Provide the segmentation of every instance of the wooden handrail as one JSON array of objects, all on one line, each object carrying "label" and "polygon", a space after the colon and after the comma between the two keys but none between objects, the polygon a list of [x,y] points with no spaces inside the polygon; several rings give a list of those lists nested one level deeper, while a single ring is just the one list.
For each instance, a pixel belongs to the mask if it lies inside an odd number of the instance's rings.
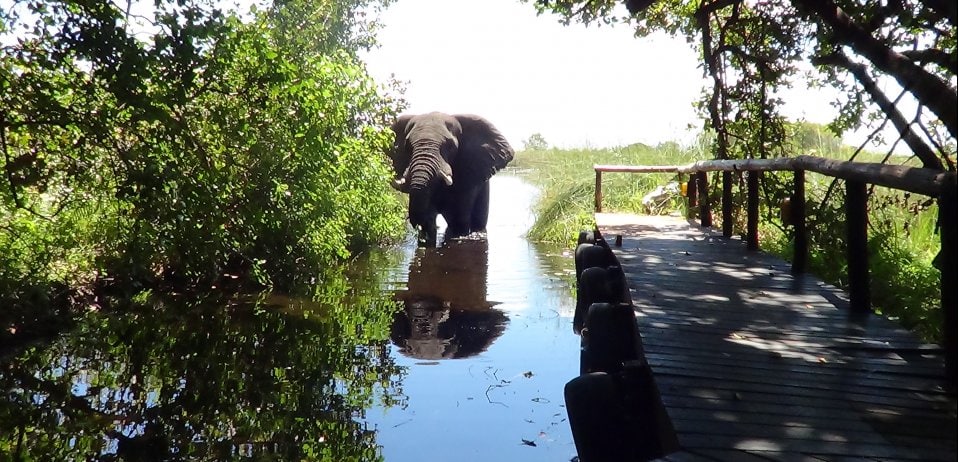
[{"label": "wooden handrail", "polygon": [[642,173],[661,173],[678,172],[681,167],[679,166],[644,166],[622,165],[594,165],[594,169],[597,171],[608,172]]},{"label": "wooden handrail", "polygon": [[[791,171],[795,173],[795,188],[790,199],[792,206],[789,213],[796,233],[792,273],[799,273],[805,270],[808,249],[805,221],[805,170],[846,180],[847,195],[846,206],[847,236],[850,284],[850,308],[854,311],[870,311],[867,258],[867,222],[864,189],[868,183],[938,198],[940,235],[942,243],[937,266],[941,271],[942,308],[945,320],[943,328],[946,371],[946,378],[951,388],[955,388],[958,377],[958,302],[951,288],[958,263],[958,225],[956,221],[956,172],[933,169],[876,163],[843,161],[807,155],[800,155],[795,157],[764,159],[708,160],[677,166],[595,165],[595,212],[602,212],[602,172],[640,173],[670,173],[689,174],[688,198],[690,207],[698,206],[702,226],[711,226],[711,213],[705,172],[717,171],[730,172],[740,171],[749,172],[749,197],[746,240],[749,250],[758,250],[757,220],[758,216],[757,171]],[[731,236],[731,204],[723,204],[723,231],[726,237]],[[730,183],[732,176],[725,174],[722,182]],[[732,186],[723,183],[723,190]]]},{"label": "wooden handrail", "polygon": [[934,197],[939,196],[943,187],[949,182],[948,178],[955,173],[933,169],[874,163],[843,161],[807,155],[801,155],[796,157],[764,159],[713,160],[701,161],[686,165],[668,166],[595,165],[594,169],[598,174],[604,172],[645,173],[689,173],[713,171],[788,171],[805,170],[843,179],[879,185]]}]

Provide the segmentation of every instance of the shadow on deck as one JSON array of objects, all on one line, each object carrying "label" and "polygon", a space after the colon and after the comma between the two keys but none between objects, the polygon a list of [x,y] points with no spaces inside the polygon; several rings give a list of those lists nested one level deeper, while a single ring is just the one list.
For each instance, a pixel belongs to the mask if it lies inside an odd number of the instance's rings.
[{"label": "shadow on deck", "polygon": [[922,343],[915,335],[881,316],[849,314],[847,294],[808,275],[793,278],[787,262],[760,252],[748,252],[740,239],[729,239],[680,218],[597,213],[598,228],[611,242],[617,234],[623,236],[623,245],[613,249],[627,276],[647,357],[683,450],[662,459],[670,461],[899,461],[956,461],[956,397],[944,391],[944,361],[939,347]]}]

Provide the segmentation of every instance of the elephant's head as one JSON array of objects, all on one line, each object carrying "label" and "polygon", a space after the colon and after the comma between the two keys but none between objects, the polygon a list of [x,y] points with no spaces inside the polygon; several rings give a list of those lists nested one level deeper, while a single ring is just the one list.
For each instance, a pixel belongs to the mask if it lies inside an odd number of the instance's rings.
[{"label": "elephant's head", "polygon": [[513,158],[514,151],[501,133],[489,122],[481,117],[473,115],[449,115],[437,112],[418,115],[402,115],[392,126],[395,136],[394,146],[390,155],[395,172],[393,187],[410,195],[409,206],[409,219],[412,225],[420,230],[420,236],[434,245],[436,237],[436,215],[443,212],[443,205],[452,201],[447,198],[451,190],[465,191],[486,181]]}]

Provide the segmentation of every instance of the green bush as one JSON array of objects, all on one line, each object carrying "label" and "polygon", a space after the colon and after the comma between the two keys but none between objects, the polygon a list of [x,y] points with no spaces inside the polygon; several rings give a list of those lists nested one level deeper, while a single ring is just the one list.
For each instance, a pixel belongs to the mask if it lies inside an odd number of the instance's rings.
[{"label": "green bush", "polygon": [[[316,276],[322,269],[370,245],[397,239],[405,230],[400,196],[387,187],[389,172],[382,152],[392,143],[386,126],[398,110],[397,103],[383,96],[355,56],[357,47],[370,45],[365,26],[350,17],[350,11],[376,2],[344,0],[337,2],[280,2],[243,20],[205,3],[157,2],[149,34],[130,25],[130,18],[110,2],[80,7],[68,2],[13,2],[9,14],[0,15],[0,39],[20,39],[0,56],[1,164],[7,184],[0,191],[0,288],[60,281],[76,287],[108,275],[128,283],[194,285],[215,281],[226,273],[252,277],[259,282],[284,287]],[[290,23],[307,16],[311,21]]]},{"label": "green bush", "polygon": [[[871,295],[873,307],[877,312],[899,321],[906,327],[915,331],[927,341],[935,342],[941,339],[942,317],[940,306],[940,272],[931,264],[940,249],[940,240],[934,229],[937,215],[937,207],[924,205],[924,201],[917,202],[906,193],[877,187],[872,190],[868,203],[869,265]],[[847,267],[846,234],[843,183],[838,182],[829,195],[825,197],[832,179],[819,175],[807,175],[806,191],[808,199],[807,225],[809,236],[809,271],[827,282],[847,289]],[[778,217],[777,202],[767,201],[763,196],[760,243],[763,249],[789,260],[793,257],[793,229],[784,225]],[[786,185],[785,174],[775,174],[776,181]]]}]

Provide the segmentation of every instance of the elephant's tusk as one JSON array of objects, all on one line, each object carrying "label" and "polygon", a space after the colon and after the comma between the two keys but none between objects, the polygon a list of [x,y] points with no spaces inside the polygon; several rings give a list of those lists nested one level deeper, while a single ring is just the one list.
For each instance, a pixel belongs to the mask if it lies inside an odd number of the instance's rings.
[{"label": "elephant's tusk", "polygon": [[393,179],[391,182],[391,186],[395,189],[402,192],[406,192],[406,183],[405,178],[400,178],[398,179]]},{"label": "elephant's tusk", "polygon": [[441,172],[440,174],[446,186],[452,186],[453,182],[453,180],[452,176],[444,172]]}]

